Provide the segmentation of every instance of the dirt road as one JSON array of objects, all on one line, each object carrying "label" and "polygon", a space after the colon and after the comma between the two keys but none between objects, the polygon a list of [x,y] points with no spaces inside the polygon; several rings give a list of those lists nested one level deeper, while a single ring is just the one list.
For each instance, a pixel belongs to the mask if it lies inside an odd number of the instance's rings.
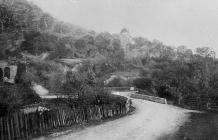
[{"label": "dirt road", "polygon": [[78,132],[70,133],[66,135],[62,135],[54,138],[41,138],[41,140],[49,139],[56,140],[113,140],[154,140],[158,139],[161,135],[170,135],[176,132],[182,124],[187,120],[189,110],[185,110],[177,107],[142,100],[138,99],[133,99],[133,104],[136,108],[136,111],[132,114],[116,120],[104,123],[103,124],[87,128]]}]

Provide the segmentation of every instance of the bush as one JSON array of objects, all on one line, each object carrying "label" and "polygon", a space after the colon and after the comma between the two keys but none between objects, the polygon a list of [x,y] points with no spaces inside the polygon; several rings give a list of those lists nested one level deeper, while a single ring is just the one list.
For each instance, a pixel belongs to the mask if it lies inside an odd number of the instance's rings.
[{"label": "bush", "polygon": [[0,107],[1,112],[0,116],[5,115],[9,113],[11,113],[20,109],[22,106],[36,103],[40,101],[40,97],[29,87],[26,85],[21,84],[17,85],[13,85],[9,84],[5,83],[7,84],[1,84],[0,87]]},{"label": "bush", "polygon": [[132,81],[123,79],[118,77],[115,78],[108,83],[108,86],[111,87],[125,87],[132,86]]},{"label": "bush", "polygon": [[107,84],[109,85],[107,86],[112,87],[122,87],[123,85],[123,80],[119,78],[115,78]]},{"label": "bush", "polygon": [[138,78],[134,80],[133,81],[133,85],[137,88],[147,90],[151,91],[149,90],[153,90],[154,86],[153,81],[151,79],[143,78]]}]

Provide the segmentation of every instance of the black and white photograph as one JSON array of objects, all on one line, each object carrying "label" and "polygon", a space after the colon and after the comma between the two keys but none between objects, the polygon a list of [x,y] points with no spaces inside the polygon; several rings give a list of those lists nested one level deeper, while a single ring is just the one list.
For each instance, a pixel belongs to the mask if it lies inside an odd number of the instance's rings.
[{"label": "black and white photograph", "polygon": [[218,0],[0,0],[0,140],[218,140]]}]

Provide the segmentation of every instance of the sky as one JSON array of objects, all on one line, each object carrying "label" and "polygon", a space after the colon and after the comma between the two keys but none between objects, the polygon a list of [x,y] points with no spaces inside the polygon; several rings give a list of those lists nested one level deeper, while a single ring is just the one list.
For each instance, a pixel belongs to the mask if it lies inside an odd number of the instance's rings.
[{"label": "sky", "polygon": [[92,30],[99,32],[107,31],[111,33],[119,33],[123,27],[128,29],[132,36],[141,36],[149,39],[150,40],[156,39],[167,45],[176,46],[184,45],[192,49],[199,47],[211,47],[218,55],[218,0],[29,0],[31,1],[53,16],[60,20]]}]

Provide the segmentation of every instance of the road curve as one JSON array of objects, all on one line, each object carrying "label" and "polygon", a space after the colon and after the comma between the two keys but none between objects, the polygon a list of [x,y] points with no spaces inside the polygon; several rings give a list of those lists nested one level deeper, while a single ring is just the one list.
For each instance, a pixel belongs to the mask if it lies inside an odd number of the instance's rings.
[{"label": "road curve", "polygon": [[136,106],[136,111],[132,114],[113,121],[110,121],[99,125],[86,128],[78,132],[74,132],[59,136],[58,137],[42,138],[40,140],[50,139],[55,140],[112,140],[154,140],[158,139],[161,135],[170,135],[176,132],[182,124],[186,121],[188,117],[188,113],[186,113],[190,111],[169,105],[161,104],[143,100],[137,99],[132,99],[134,108]]}]

